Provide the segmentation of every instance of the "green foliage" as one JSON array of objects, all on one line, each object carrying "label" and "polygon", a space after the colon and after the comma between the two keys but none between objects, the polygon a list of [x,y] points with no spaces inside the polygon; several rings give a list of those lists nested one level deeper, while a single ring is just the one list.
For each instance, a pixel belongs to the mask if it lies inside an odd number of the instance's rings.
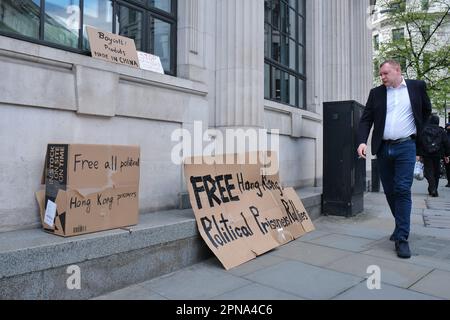
[{"label": "green foliage", "polygon": [[450,0],[401,0],[380,0],[376,3],[387,16],[383,23],[392,28],[392,39],[382,42],[375,61],[381,62],[387,59],[396,59],[402,64],[402,68],[406,78],[414,78],[426,81],[429,95],[435,110],[442,111],[446,103],[450,104]]}]

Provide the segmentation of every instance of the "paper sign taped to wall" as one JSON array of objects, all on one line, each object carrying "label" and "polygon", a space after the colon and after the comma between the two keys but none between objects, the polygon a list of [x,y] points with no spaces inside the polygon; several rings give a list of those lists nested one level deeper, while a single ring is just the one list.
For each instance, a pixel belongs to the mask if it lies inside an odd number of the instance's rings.
[{"label": "paper sign taped to wall", "polygon": [[236,164],[222,164],[223,157],[211,157],[199,159],[190,158],[185,161],[185,175],[190,199],[200,233],[206,243],[227,270],[237,266],[279,246],[298,238],[306,233],[313,231],[314,227],[300,199],[292,188],[282,188],[277,175],[264,176],[264,166],[258,163],[247,163],[250,154],[245,154],[246,163]]},{"label": "paper sign taped to wall", "polygon": [[140,68],[146,70],[162,74],[164,74],[164,72],[160,58],[158,56],[143,52],[139,51],[137,51],[139,62]]}]

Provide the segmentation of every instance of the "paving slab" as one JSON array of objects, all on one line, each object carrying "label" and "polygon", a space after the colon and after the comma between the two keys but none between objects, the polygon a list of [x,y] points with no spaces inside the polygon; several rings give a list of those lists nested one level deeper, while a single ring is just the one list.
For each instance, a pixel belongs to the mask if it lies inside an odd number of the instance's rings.
[{"label": "paving slab", "polygon": [[371,249],[361,253],[368,255],[380,257],[385,259],[389,259],[395,261],[400,261],[404,263],[412,264],[425,267],[436,268],[448,271],[450,271],[450,260],[438,258],[432,255],[431,256],[425,255],[417,255],[415,250],[413,246],[411,246],[413,256],[409,259],[399,259],[394,251],[392,242],[386,241],[382,244],[378,245]]},{"label": "paving slab", "polygon": [[369,290],[366,283],[364,282],[337,296],[332,300],[439,300],[438,298],[429,295],[423,294],[409,290],[382,283],[380,289]]},{"label": "paving slab", "polygon": [[450,240],[450,233],[448,229],[427,227],[424,225],[412,224],[411,227],[411,235],[415,234],[421,236],[426,236],[439,238],[447,240]]},{"label": "paving slab", "polygon": [[279,263],[285,260],[269,253],[256,257],[256,258],[241,265],[231,269],[229,273],[236,276],[242,276]]},{"label": "paving slab", "polygon": [[266,268],[246,276],[245,278],[263,285],[267,286],[290,293],[294,295],[309,299],[329,299],[357,284],[362,281],[362,278],[329,270],[295,261],[286,261],[274,266]]},{"label": "paving slab", "polygon": [[428,200],[427,202],[426,200],[427,209],[436,210],[450,210],[450,202],[448,201],[442,201]]},{"label": "paving slab", "polygon": [[111,293],[94,298],[93,300],[167,300],[167,298],[150,291],[138,285],[134,285],[120,290],[115,291]]},{"label": "paving slab", "polygon": [[276,289],[266,286],[254,283],[228,292],[218,296],[214,297],[213,300],[305,300],[300,297],[287,292]]},{"label": "paving slab", "polygon": [[370,249],[370,244],[374,243],[374,240],[363,238],[339,234],[332,234],[327,236],[321,237],[307,242],[311,243],[331,247],[344,250],[356,252],[359,252]]},{"label": "paving slab", "polygon": [[325,230],[331,233],[335,234],[339,234],[357,237],[372,240],[379,240],[385,237],[390,236],[394,227],[384,225],[381,228],[368,226],[362,224],[340,225],[334,225],[330,223],[325,223],[318,226],[321,230]]},{"label": "paving slab", "polygon": [[215,267],[200,263],[191,267],[179,271],[159,278],[142,283],[141,287],[154,292],[171,300],[176,300],[180,299],[187,300],[210,299],[219,295],[250,284],[250,281],[232,275]]},{"label": "paving slab", "polygon": [[314,221],[315,227],[316,225],[316,230],[313,231],[306,234],[295,240],[296,241],[308,241],[319,238],[323,236],[329,235],[332,233],[325,230],[318,230],[317,227],[317,223],[318,222]]},{"label": "paving slab", "polygon": [[297,242],[289,246],[281,247],[271,252],[270,255],[278,257],[300,261],[309,264],[317,266],[325,266],[333,262],[351,254],[353,252],[312,244],[313,243]]},{"label": "paving slab", "polygon": [[443,209],[438,210],[426,209],[423,214],[423,220],[426,227],[436,228],[441,229],[450,229],[450,209],[448,210],[441,210]]},{"label": "paving slab", "polygon": [[419,292],[426,294],[437,296],[446,299],[450,299],[450,272],[441,270],[435,270],[429,274],[411,287],[410,289]]},{"label": "paving slab", "polygon": [[407,288],[432,271],[432,268],[428,267],[419,266],[402,262],[401,260],[396,261],[363,254],[353,254],[343,258],[327,266],[328,269],[351,274],[365,278],[366,278],[372,275],[367,273],[368,266],[379,266],[381,273],[381,282],[386,283],[400,287]]}]

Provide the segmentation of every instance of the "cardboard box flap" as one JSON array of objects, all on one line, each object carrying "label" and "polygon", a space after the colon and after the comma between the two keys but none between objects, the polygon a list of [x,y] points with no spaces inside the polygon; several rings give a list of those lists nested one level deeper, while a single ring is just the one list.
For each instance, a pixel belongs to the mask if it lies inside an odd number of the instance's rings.
[{"label": "cardboard box flap", "polygon": [[[99,145],[69,144],[49,144],[47,148],[45,176],[45,193],[40,192],[36,195],[40,207],[42,224],[45,230],[61,236],[70,236],[97,231],[129,226],[137,224],[139,212],[140,146]],[[52,227],[50,221],[55,221]]]},{"label": "cardboard box flap", "polygon": [[98,145],[84,145],[78,144],[76,145],[70,145],[70,156],[68,160],[68,186],[72,189],[82,190],[85,189],[99,189],[120,186],[127,186],[139,184],[140,162],[140,148],[137,146],[120,146]]}]

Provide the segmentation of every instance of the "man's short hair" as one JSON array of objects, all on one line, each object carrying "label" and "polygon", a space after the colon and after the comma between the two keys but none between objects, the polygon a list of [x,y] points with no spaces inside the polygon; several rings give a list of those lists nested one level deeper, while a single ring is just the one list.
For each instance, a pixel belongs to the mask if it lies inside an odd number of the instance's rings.
[{"label": "man's short hair", "polygon": [[395,60],[391,59],[385,61],[380,65],[380,69],[386,64],[388,64],[395,67],[399,67],[401,70],[401,66],[399,62]]}]

